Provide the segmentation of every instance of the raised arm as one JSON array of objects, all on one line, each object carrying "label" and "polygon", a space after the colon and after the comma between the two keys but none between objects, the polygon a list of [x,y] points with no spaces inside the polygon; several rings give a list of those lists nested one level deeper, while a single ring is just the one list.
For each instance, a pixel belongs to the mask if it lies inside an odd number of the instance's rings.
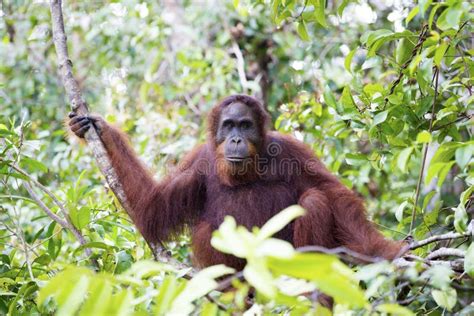
[{"label": "raised arm", "polygon": [[146,240],[152,242],[168,240],[181,231],[187,224],[191,224],[196,218],[202,209],[205,193],[205,188],[202,174],[198,171],[199,157],[203,151],[199,148],[187,156],[178,169],[160,182],[156,182],[149,171],[139,159],[130,146],[126,136],[121,131],[105,122],[100,116],[78,116],[71,112],[69,124],[72,132],[81,138],[93,124],[97,130],[106,149],[112,164],[122,185],[131,208],[131,214],[132,219]]}]

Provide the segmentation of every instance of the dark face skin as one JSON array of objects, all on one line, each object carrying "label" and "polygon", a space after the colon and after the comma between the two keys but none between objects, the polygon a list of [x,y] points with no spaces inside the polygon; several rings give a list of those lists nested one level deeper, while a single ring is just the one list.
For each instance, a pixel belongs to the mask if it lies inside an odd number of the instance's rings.
[{"label": "dark face skin", "polygon": [[249,143],[257,147],[261,140],[255,115],[251,108],[244,104],[240,103],[233,103],[222,110],[221,114],[216,139],[218,144],[224,143],[224,157],[228,162],[239,163],[250,157]]}]

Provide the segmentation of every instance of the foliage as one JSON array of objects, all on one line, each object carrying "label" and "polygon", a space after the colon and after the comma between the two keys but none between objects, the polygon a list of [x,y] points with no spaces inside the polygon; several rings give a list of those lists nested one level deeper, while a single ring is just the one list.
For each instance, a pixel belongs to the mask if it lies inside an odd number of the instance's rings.
[{"label": "foliage", "polygon": [[[69,109],[59,83],[51,37],[48,4],[41,1],[17,2],[3,1],[0,10],[0,137],[0,314],[130,314],[199,313],[210,315],[250,312],[260,313],[329,314],[315,299],[317,293],[330,294],[336,301],[334,313],[409,315],[413,313],[458,313],[465,316],[473,311],[474,247],[472,237],[473,192],[474,188],[472,127],[473,97],[472,3],[455,0],[443,2],[367,1],[276,0],[203,2],[185,1],[175,6],[130,0],[121,2],[65,2],[66,26],[74,69],[93,111],[105,114],[108,120],[121,125],[146,163],[155,166],[159,176],[205,136],[203,116],[218,99],[233,93],[253,93],[265,101],[278,130],[293,134],[310,145],[334,174],[365,198],[370,216],[390,238],[419,240],[446,234],[457,237],[412,249],[411,258],[393,263],[378,261],[359,266],[347,257],[295,250],[290,244],[270,237],[303,211],[296,206],[284,211],[261,228],[248,232],[229,217],[215,233],[212,242],[217,249],[248,260],[242,274],[223,266],[210,267],[189,278],[190,271],[151,261],[152,253],[106,187],[86,148],[66,137],[62,123]],[[190,264],[189,237],[185,236],[168,245],[175,259]]]}]

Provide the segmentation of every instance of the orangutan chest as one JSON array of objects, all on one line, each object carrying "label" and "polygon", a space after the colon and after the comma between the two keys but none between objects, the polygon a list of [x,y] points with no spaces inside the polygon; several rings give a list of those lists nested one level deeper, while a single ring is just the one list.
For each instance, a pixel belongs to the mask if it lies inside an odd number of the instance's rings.
[{"label": "orangutan chest", "polygon": [[270,183],[262,183],[248,184],[230,188],[222,185],[207,188],[207,194],[204,211],[204,220],[209,223],[216,229],[222,222],[227,215],[234,217],[239,225],[245,226],[249,229],[255,226],[260,227],[273,216],[285,208],[298,202],[295,192],[284,182],[272,182]]}]

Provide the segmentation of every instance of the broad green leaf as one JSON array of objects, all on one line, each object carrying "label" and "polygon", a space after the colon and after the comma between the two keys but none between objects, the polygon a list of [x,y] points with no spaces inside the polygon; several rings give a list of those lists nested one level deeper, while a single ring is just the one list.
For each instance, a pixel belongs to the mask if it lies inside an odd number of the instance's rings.
[{"label": "broad green leaf", "polygon": [[431,142],[432,138],[430,132],[426,131],[422,131],[418,133],[416,141],[418,142],[416,143],[427,143]]},{"label": "broad green leaf", "polygon": [[422,210],[426,210],[427,207],[429,203],[433,197],[434,196],[435,196],[437,192],[434,190],[430,192],[424,197],[423,203]]},{"label": "broad green leaf", "polygon": [[450,161],[454,154],[457,148],[461,146],[461,143],[449,142],[441,145],[436,152],[431,161],[431,163],[446,162]]},{"label": "broad green leaf", "polygon": [[395,53],[396,61],[399,65],[403,65],[411,56],[414,45],[408,38],[403,38],[399,40]]},{"label": "broad green leaf", "polygon": [[80,229],[84,228],[89,224],[91,215],[91,211],[89,207],[82,207],[78,209],[74,207],[69,208],[70,213],[70,217],[72,222],[74,226],[80,230]]},{"label": "broad green leaf", "polygon": [[303,20],[299,22],[296,22],[297,26],[297,30],[298,34],[301,38],[301,39],[305,41],[309,41],[310,39],[310,38],[307,32],[306,24]]},{"label": "broad green leaf", "polygon": [[366,164],[368,159],[366,155],[362,154],[354,153],[347,153],[345,156],[346,163],[350,165],[356,166],[360,166]]},{"label": "broad green leaf", "polygon": [[419,2],[418,2],[420,10],[419,10],[422,16],[424,15],[424,14],[427,10],[431,4],[432,2],[432,0],[419,0]]},{"label": "broad green leaf", "polygon": [[474,145],[465,145],[456,149],[455,154],[455,159],[460,168],[463,169],[469,164],[474,153]]},{"label": "broad green leaf", "polygon": [[456,304],[457,300],[457,293],[455,289],[450,288],[442,291],[438,290],[434,290],[431,292],[434,300],[440,306],[447,309],[449,311],[451,311]]},{"label": "broad green leaf", "polygon": [[233,255],[238,257],[243,258],[247,257],[252,249],[255,245],[253,245],[253,235],[246,230],[239,230],[236,223],[234,218],[230,216],[226,216],[223,223],[220,225],[219,229],[213,232],[213,236],[211,239],[211,245],[215,248],[225,253],[233,254]]},{"label": "broad green leaf", "polygon": [[183,314],[181,315],[189,314],[193,311],[194,307],[192,303],[196,300],[204,296],[216,288],[217,288],[218,284],[215,279],[235,272],[235,270],[224,265],[215,265],[204,269],[198,272],[192,279],[188,281],[184,289],[176,297],[173,302],[169,313],[176,315]]},{"label": "broad green leaf", "polygon": [[343,106],[345,110],[352,111],[356,109],[357,107],[353,98],[349,87],[347,86],[345,86],[342,93],[340,100],[340,102]]},{"label": "broad green leaf", "polygon": [[380,112],[375,115],[374,118],[373,124],[374,126],[378,125],[382,123],[387,119],[388,111],[389,110],[385,110],[385,111]]},{"label": "broad green leaf", "polygon": [[447,175],[451,169],[455,162],[453,161],[450,162],[445,164],[444,165],[440,170],[438,174],[438,179],[437,186],[440,187],[442,186]]},{"label": "broad green leaf", "polygon": [[409,161],[414,149],[413,147],[410,147],[406,148],[399,153],[397,160],[397,166],[401,171],[405,173],[407,172],[408,164]]},{"label": "broad green leaf", "polygon": [[102,242],[89,242],[78,247],[74,252],[74,254],[75,254],[87,248],[92,248],[103,249],[105,250],[117,248],[118,247],[114,246],[108,245]]},{"label": "broad green leaf", "polygon": [[116,294],[112,296],[109,304],[107,307],[106,315],[110,315],[123,316],[131,315],[133,310],[132,299],[133,299],[133,295],[130,289],[125,289],[120,291]]},{"label": "broad green leaf", "polygon": [[451,277],[454,273],[450,267],[446,265],[434,265],[427,270],[424,274],[424,277],[428,279],[431,285],[439,289],[443,290],[448,289],[451,283]]},{"label": "broad green leaf", "polygon": [[464,261],[464,270],[467,274],[473,278],[474,278],[474,242],[471,242],[471,243],[466,252],[465,258]]},{"label": "broad green leaf", "polygon": [[23,156],[21,159],[20,164],[21,167],[33,171],[39,171],[43,173],[49,172],[48,171],[48,169],[45,164],[41,162],[31,158]]},{"label": "broad green leaf", "polygon": [[329,87],[327,85],[324,90],[324,100],[327,105],[334,109],[337,109],[337,102]]},{"label": "broad green leaf", "polygon": [[443,162],[439,162],[437,163],[430,163],[430,165],[428,169],[427,174],[425,178],[425,184],[427,185],[431,182],[433,178],[437,176],[442,168],[447,164]]},{"label": "broad green leaf", "polygon": [[85,302],[81,308],[79,315],[81,316],[96,315],[105,315],[106,310],[110,303],[109,302],[111,298],[112,294],[112,286],[107,280],[99,278],[91,279],[90,289],[88,297]]},{"label": "broad green leaf", "polygon": [[450,46],[445,42],[444,42],[440,44],[440,46],[436,49],[434,58],[434,62],[437,67],[439,67],[447,49]]},{"label": "broad green leaf", "polygon": [[340,17],[343,15],[344,10],[350,2],[354,2],[354,0],[343,0],[339,7],[338,6],[337,12]]},{"label": "broad green leaf", "polygon": [[442,30],[446,30],[451,28],[456,29],[458,29],[463,12],[462,8],[459,4],[455,6],[446,8],[437,19],[437,26]]},{"label": "broad green leaf", "polygon": [[76,279],[68,280],[64,280],[61,288],[55,298],[58,304],[58,309],[56,315],[65,316],[74,314],[79,308],[81,303],[84,301],[88,288],[89,284],[89,277],[85,275],[79,275]]},{"label": "broad green leaf", "polygon": [[408,15],[405,21],[407,25],[419,12],[419,9],[421,9],[417,6],[413,8]]},{"label": "broad green leaf", "polygon": [[347,56],[346,56],[344,64],[345,68],[348,72],[352,72],[351,69],[351,64],[353,57],[357,50],[357,48],[356,48],[352,50],[351,50]]},{"label": "broad green leaf", "polygon": [[173,276],[166,276],[163,281],[160,287],[159,292],[155,299],[155,313],[158,315],[163,315],[167,314],[171,307],[174,300],[184,289],[187,283],[181,280],[180,280]]},{"label": "broad green leaf", "polygon": [[314,2],[318,3],[318,4],[314,6],[315,12],[315,16],[317,21],[321,26],[326,27],[327,27],[326,17],[325,14],[326,0],[316,0],[318,1],[313,1],[314,4]]},{"label": "broad green leaf", "polygon": [[454,210],[454,226],[456,231],[460,233],[464,233],[466,231],[467,227],[468,215],[464,205],[463,204],[459,204]]},{"label": "broad green leaf", "polygon": [[270,238],[263,241],[257,248],[255,252],[255,256],[265,257],[267,256],[271,256],[283,258],[290,258],[296,253],[291,243],[280,239]]},{"label": "broad green leaf", "polygon": [[301,206],[297,205],[293,205],[283,210],[273,217],[266,223],[262,227],[257,235],[258,239],[262,240],[271,236],[283,229],[287,225],[292,221],[298,217],[305,215],[305,210]]},{"label": "broad green leaf", "polygon": [[[321,291],[333,297],[337,303],[346,304],[352,307],[363,307],[367,302],[362,292],[358,287],[352,271],[335,257],[330,255],[313,253],[302,253],[288,259],[269,257],[266,262],[271,271],[279,275],[284,275],[312,281]],[[313,268],[318,266],[318,270]]]},{"label": "broad green leaf", "polygon": [[243,271],[244,276],[247,281],[259,292],[265,296],[269,298],[274,298],[277,292],[275,285],[273,283],[273,279],[271,274],[263,264],[261,260],[247,264]]}]

